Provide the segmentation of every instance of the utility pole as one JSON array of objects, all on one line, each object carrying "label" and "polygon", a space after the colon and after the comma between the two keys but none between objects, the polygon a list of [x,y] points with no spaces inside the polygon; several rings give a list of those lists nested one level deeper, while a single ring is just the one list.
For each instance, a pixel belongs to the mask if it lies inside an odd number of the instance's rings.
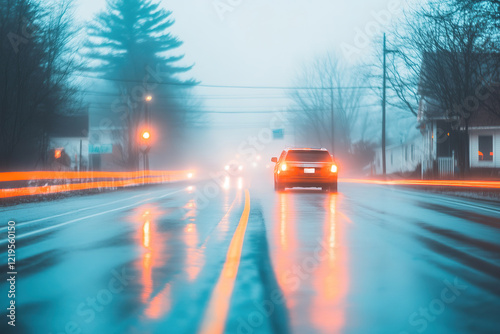
[{"label": "utility pole", "polygon": [[81,171],[82,169],[82,138],[80,141],[80,149],[79,160],[79,164],[78,171]]},{"label": "utility pole", "polygon": [[334,147],[334,103],[334,102],[333,81],[331,80],[330,96],[331,100],[331,150],[330,154],[333,155],[335,150]]},{"label": "utility pole", "polygon": [[383,43],[383,87],[382,110],[382,152],[383,172],[384,178],[386,175],[386,114],[387,92],[386,94],[387,88],[387,83],[386,85],[387,77],[387,63],[386,58],[387,54],[392,53],[397,53],[397,50],[387,50],[386,35],[384,32]]},{"label": "utility pole", "polygon": [[386,83],[386,79],[387,75],[386,70],[386,57],[387,53],[386,42],[386,35],[384,32],[383,43],[383,87],[382,110],[382,156],[383,176],[386,177],[386,88],[387,90]]}]

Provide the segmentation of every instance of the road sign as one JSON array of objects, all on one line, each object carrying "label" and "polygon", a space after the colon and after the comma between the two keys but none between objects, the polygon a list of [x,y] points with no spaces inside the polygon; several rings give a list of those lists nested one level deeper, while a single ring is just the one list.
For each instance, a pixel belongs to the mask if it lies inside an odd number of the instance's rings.
[{"label": "road sign", "polygon": [[89,144],[89,154],[112,154],[113,149],[113,145],[111,144]]},{"label": "road sign", "polygon": [[284,139],[284,129],[274,129],[273,132],[273,139],[275,140]]}]

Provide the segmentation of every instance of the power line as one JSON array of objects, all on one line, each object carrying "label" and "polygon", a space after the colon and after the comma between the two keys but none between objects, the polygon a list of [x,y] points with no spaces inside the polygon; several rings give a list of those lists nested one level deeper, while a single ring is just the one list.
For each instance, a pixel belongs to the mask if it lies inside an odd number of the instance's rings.
[{"label": "power line", "polygon": [[[181,96],[175,96],[155,95],[155,100],[157,99],[190,100],[197,99],[195,98],[210,100],[231,100],[262,99],[291,99],[291,97],[286,95],[277,95],[271,96],[267,95],[253,96],[232,96],[228,95],[224,96],[208,95]],[[107,93],[103,92],[90,91],[82,90],[85,94],[107,97],[123,97],[123,94],[111,92]]]},{"label": "power line", "polygon": [[[153,84],[172,86],[181,86],[193,88],[195,87],[214,88],[237,89],[263,89],[294,90],[339,90],[362,89],[372,89],[377,87],[369,86],[349,86],[341,87],[343,86],[331,87],[304,87],[296,86],[298,87],[288,86],[253,86],[231,85],[219,85],[197,84],[183,83],[177,82],[175,83],[157,82]],[[109,78],[103,78],[81,74],[75,76],[98,80],[109,81],[144,84],[144,81],[138,80],[127,79]]]},{"label": "power line", "polygon": [[[236,110],[232,111],[216,110],[206,110],[200,109],[202,110],[190,111],[186,111],[186,114],[196,113],[199,114],[263,114],[286,113],[293,113],[312,112],[312,110],[295,109],[291,109],[275,110],[274,111],[268,110]],[[110,108],[107,108],[101,104],[94,103],[89,107],[94,110],[109,111]],[[373,104],[371,105],[361,105],[355,108],[366,108],[379,107],[379,104]],[[327,110],[313,110],[316,111],[329,111]],[[227,107],[229,109],[239,109],[235,108]]]}]

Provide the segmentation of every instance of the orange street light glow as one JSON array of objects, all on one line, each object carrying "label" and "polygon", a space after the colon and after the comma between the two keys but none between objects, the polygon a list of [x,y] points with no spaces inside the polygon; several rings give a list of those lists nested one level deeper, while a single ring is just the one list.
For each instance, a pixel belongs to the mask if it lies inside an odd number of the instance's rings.
[{"label": "orange street light glow", "polygon": [[152,101],[152,97],[153,96],[150,95],[146,96],[146,100],[147,102],[151,102]]},{"label": "orange street light glow", "polygon": [[147,131],[145,131],[142,135],[143,139],[147,139],[146,140],[150,139],[150,133]]},{"label": "orange street light glow", "polygon": [[24,181],[31,180],[48,180],[65,179],[78,180],[111,178],[118,179],[126,179],[144,177],[162,177],[166,179],[170,178],[174,180],[184,179],[186,174],[193,171],[188,170],[181,170],[177,171],[157,171],[123,172],[91,171],[73,172],[75,171],[42,171],[20,172],[12,172],[0,173],[0,182]]},{"label": "orange street light glow", "polygon": [[474,180],[476,181],[456,180],[390,180],[386,181],[382,180],[356,179],[340,179],[339,182],[350,183],[372,184],[381,185],[399,185],[403,186],[407,185],[416,186],[433,186],[450,187],[475,188],[496,189],[500,189],[500,181]]},{"label": "orange street light glow", "polygon": [[162,183],[176,181],[187,180],[186,175],[191,171],[162,171],[128,172],[60,172],[45,171],[41,172],[18,172],[0,173],[0,182],[5,182],[35,180],[62,180],[71,181],[72,183],[53,185],[38,186],[0,189],[0,198],[10,198],[15,197],[58,193],[82,190],[105,188],[116,188],[147,184]]}]

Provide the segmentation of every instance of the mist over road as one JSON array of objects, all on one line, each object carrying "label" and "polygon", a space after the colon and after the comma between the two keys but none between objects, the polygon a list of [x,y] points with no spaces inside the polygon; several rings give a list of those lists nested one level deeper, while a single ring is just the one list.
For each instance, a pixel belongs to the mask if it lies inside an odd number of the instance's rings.
[{"label": "mist over road", "polygon": [[[2,217],[16,221],[17,245],[16,332],[21,333],[288,333],[419,333],[458,332],[494,333],[499,329],[498,307],[500,301],[500,210],[490,203],[460,199],[389,186],[339,183],[339,193],[299,189],[274,192],[266,177],[230,182],[226,189],[214,187],[211,180],[133,189],[2,208]],[[6,324],[6,308],[2,312],[2,332],[14,332]],[[7,243],[2,240],[2,254],[6,257]],[[9,288],[3,281],[0,288],[3,294]]]}]

